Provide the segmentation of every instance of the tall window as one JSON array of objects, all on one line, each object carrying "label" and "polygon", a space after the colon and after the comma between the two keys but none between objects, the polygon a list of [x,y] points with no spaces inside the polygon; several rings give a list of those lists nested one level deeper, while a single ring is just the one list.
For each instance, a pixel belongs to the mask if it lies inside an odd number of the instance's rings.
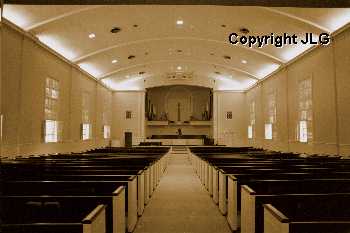
[{"label": "tall window", "polygon": [[277,137],[277,133],[275,129],[275,126],[277,115],[276,96],[276,92],[275,91],[271,91],[267,96],[266,114],[265,129],[265,139],[269,139],[270,140]]},{"label": "tall window", "polygon": [[249,115],[250,119],[248,127],[248,138],[251,139],[254,137],[255,123],[255,101],[251,101],[250,105],[249,106]]},{"label": "tall window", "polygon": [[104,139],[109,139],[110,137],[110,126],[108,125],[104,125],[103,127],[103,131]]},{"label": "tall window", "polygon": [[81,132],[81,136],[82,140],[88,140],[92,138],[92,127],[90,113],[91,115],[90,105],[91,107],[90,93],[85,91],[82,94],[82,119]]},{"label": "tall window", "polygon": [[62,134],[62,122],[58,122],[59,102],[60,93],[59,86],[59,81],[56,80],[51,78],[46,78],[45,89],[45,98],[44,111],[45,115],[44,128],[44,141],[47,142],[59,142]]},{"label": "tall window", "polygon": [[108,120],[107,113],[109,108],[107,107],[110,106],[109,102],[109,98],[104,98],[103,112],[102,114],[103,130],[103,138],[105,139],[109,139],[110,137],[110,132],[111,128],[109,124],[108,125]]},{"label": "tall window", "polygon": [[303,80],[300,80],[298,84],[298,110],[297,135],[297,140],[300,142],[306,143],[311,141],[312,139],[312,122],[313,118],[312,107],[312,81],[311,77]]}]

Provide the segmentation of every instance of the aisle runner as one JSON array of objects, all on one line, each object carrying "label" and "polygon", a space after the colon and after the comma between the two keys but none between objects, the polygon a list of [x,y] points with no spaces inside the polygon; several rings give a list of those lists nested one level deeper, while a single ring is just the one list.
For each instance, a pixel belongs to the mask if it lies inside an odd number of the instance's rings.
[{"label": "aisle runner", "polygon": [[139,220],[135,233],[224,233],[231,233],[226,220],[220,213],[218,209],[210,198],[207,192],[202,187],[198,178],[195,174],[187,158],[187,154],[182,154],[174,153],[172,154],[169,166],[167,171],[160,182],[160,186],[156,189],[150,202],[146,207],[143,215]]}]

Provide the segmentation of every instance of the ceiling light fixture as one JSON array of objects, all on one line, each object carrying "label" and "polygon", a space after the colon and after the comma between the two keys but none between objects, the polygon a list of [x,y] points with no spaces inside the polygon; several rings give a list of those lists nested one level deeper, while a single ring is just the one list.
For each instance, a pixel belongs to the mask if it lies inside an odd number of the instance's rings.
[{"label": "ceiling light fixture", "polygon": [[113,64],[117,63],[117,60],[115,59],[113,60],[112,61]]},{"label": "ceiling light fixture", "polygon": [[177,20],[176,23],[178,25],[183,25],[184,23],[184,21],[182,20]]},{"label": "ceiling light fixture", "polygon": [[182,68],[183,67],[179,66],[178,65],[177,70],[182,70]]},{"label": "ceiling light fixture", "polygon": [[92,33],[88,35],[90,36],[88,37],[91,39],[93,39],[97,36],[93,33]]},{"label": "ceiling light fixture", "polygon": [[117,27],[113,27],[115,28],[112,28],[110,32],[113,33],[117,33],[122,30],[120,29],[122,28]]},{"label": "ceiling light fixture", "polygon": [[129,55],[128,58],[130,60],[135,58],[135,56],[133,55]]},{"label": "ceiling light fixture", "polygon": [[244,64],[247,64],[247,61],[243,59],[243,60],[240,61]]},{"label": "ceiling light fixture", "polygon": [[249,29],[242,27],[244,28],[240,28],[239,31],[244,34],[248,34],[250,32]]},{"label": "ceiling light fixture", "polygon": [[225,55],[224,54],[223,58],[229,60],[231,59],[231,56]]}]

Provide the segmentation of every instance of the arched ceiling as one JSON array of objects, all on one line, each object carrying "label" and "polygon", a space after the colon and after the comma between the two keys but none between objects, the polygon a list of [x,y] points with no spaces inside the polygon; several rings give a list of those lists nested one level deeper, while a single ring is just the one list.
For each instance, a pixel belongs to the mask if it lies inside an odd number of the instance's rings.
[{"label": "arched ceiling", "polygon": [[[80,5],[5,5],[3,14],[4,18],[36,37],[43,43],[113,89],[118,89],[119,83],[129,79],[143,80],[144,86],[157,86],[157,79],[162,85],[167,82],[169,74],[176,73],[190,74],[196,77],[192,84],[207,86],[211,79],[222,83],[221,88],[229,90],[246,90],[260,80],[265,78],[312,47],[300,45],[286,46],[280,48],[270,45],[262,48],[230,45],[228,38],[231,32],[239,32],[240,27],[249,29],[251,35],[268,35],[272,32],[276,34],[290,33],[302,36],[307,32],[317,35],[323,32],[334,33],[347,26],[350,21],[350,8],[276,8],[266,7],[179,5],[102,5],[98,6]],[[115,26],[121,29],[118,33],[110,33]],[[153,80],[151,84],[147,84],[148,79]],[[183,24],[176,24],[181,20]]]}]

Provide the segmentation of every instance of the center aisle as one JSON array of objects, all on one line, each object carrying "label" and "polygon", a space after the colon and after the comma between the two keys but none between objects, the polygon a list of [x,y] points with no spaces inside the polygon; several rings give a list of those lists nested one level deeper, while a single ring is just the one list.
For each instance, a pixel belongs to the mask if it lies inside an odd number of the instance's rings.
[{"label": "center aisle", "polygon": [[226,221],[225,217],[221,215],[217,207],[209,196],[207,192],[202,186],[191,165],[187,158],[187,154],[172,154],[170,160],[167,172],[163,176],[159,185],[153,195],[149,203],[146,207],[143,215],[139,220],[134,232],[137,233],[224,233],[231,233],[230,229]]}]

